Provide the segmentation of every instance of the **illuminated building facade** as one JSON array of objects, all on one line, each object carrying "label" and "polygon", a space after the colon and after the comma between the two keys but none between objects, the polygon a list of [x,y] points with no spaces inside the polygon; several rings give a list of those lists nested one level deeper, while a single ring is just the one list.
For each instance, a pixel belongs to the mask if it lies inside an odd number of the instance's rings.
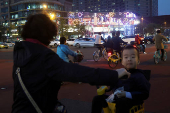
[{"label": "illuminated building facade", "polygon": [[148,17],[153,16],[158,16],[158,0],[73,0],[73,11],[78,12],[132,12],[136,14],[138,16]]},{"label": "illuminated building facade", "polygon": [[88,36],[94,37],[92,35],[99,33],[97,32],[102,32],[102,34],[108,35],[112,32],[117,31],[121,31],[121,32],[123,36],[127,36],[134,35],[135,33],[135,26],[137,26],[140,22],[140,18],[137,17],[134,13],[130,12],[121,12],[117,13],[111,12],[91,13],[87,12],[69,12],[68,19],[69,17],[69,25],[73,25],[77,22],[79,21],[82,24],[86,25],[86,30],[89,31],[88,34]]}]

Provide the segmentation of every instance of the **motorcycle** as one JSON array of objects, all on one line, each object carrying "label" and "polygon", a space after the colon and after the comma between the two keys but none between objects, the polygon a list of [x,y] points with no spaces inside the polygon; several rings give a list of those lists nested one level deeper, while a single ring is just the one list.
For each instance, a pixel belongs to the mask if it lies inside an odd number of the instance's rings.
[{"label": "motorcycle", "polygon": [[141,44],[139,46],[135,41],[131,41],[130,44],[136,47],[138,47],[136,48],[140,51],[138,52],[143,52],[143,49],[147,48],[146,47],[145,41],[143,40],[141,40]]}]

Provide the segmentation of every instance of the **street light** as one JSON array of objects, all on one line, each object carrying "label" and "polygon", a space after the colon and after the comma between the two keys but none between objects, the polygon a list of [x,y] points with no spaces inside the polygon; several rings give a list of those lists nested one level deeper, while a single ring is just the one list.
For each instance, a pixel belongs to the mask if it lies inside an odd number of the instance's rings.
[{"label": "street light", "polygon": [[53,20],[54,20],[55,16],[54,14],[50,14],[50,19]]},{"label": "street light", "polygon": [[48,6],[44,4],[43,7],[44,8],[46,9],[47,7]]},{"label": "street light", "polygon": [[141,18],[142,22],[142,28],[141,26],[142,30],[142,35],[143,33],[143,22],[144,18],[143,17]]},{"label": "street light", "polygon": [[166,28],[166,24],[168,23],[164,22]]}]

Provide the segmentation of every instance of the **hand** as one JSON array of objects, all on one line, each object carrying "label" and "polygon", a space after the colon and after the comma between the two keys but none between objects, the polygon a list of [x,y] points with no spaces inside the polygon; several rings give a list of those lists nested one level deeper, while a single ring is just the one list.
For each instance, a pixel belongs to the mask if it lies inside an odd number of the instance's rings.
[{"label": "hand", "polygon": [[116,94],[118,98],[125,98],[126,96],[126,91],[122,91],[120,92],[119,92]]},{"label": "hand", "polygon": [[130,75],[129,71],[128,73],[127,70],[125,68],[123,68],[115,70],[118,72],[118,78],[120,78],[124,76],[125,75],[127,75],[129,79]]}]

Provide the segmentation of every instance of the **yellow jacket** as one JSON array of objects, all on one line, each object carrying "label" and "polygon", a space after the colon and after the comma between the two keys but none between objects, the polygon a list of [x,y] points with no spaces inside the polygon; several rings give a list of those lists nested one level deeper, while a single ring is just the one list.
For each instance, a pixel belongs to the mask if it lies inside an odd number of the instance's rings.
[{"label": "yellow jacket", "polygon": [[155,42],[156,49],[164,49],[164,46],[162,40],[163,39],[167,41],[169,40],[164,36],[160,34],[157,34],[153,39]]}]

